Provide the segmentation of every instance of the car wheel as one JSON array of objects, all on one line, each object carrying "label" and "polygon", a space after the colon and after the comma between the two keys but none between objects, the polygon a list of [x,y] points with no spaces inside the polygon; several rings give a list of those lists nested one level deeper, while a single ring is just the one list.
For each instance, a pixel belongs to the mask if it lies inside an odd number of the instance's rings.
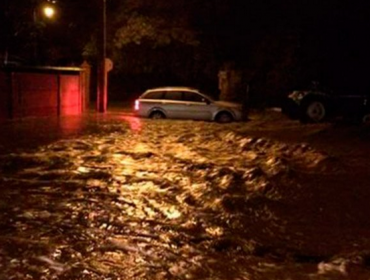
[{"label": "car wheel", "polygon": [[151,113],[150,116],[151,119],[164,119],[165,117],[165,116],[162,112],[158,111],[155,111]]},{"label": "car wheel", "polygon": [[218,114],[216,118],[216,121],[220,123],[228,123],[233,121],[233,118],[231,114],[226,112],[222,112]]},{"label": "car wheel", "polygon": [[327,116],[327,110],[325,105],[323,101],[317,100],[310,100],[312,101],[308,102],[303,106],[302,111],[301,121],[304,122],[318,123],[324,121]]}]

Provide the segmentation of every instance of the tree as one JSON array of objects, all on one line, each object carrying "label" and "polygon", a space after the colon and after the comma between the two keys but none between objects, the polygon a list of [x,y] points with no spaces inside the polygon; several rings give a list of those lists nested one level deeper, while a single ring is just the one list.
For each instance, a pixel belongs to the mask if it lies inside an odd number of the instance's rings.
[{"label": "tree", "polygon": [[[207,75],[213,59],[209,59],[209,54],[206,55],[200,39],[200,32],[192,27],[192,11],[194,7],[192,1],[161,2],[157,1],[127,1],[120,6],[113,25],[109,27],[114,30],[111,47],[111,51],[115,65],[116,72],[122,81],[122,76],[128,77],[132,81],[132,75],[141,76],[141,87],[170,84],[185,84],[193,86],[198,86],[201,78]],[[129,86],[126,80],[125,87]]]}]

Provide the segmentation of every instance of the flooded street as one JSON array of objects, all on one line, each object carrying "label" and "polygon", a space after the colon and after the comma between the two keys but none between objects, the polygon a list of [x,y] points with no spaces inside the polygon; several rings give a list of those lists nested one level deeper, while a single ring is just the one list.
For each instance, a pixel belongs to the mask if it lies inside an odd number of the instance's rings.
[{"label": "flooded street", "polygon": [[[117,114],[111,117],[87,116],[86,119],[73,117],[63,120],[32,120],[3,124],[0,148],[0,279],[225,279],[246,280],[269,279],[370,279],[370,267],[369,172],[354,167],[344,155],[304,142],[288,142],[265,136],[260,125],[252,122],[224,125],[207,122],[139,119],[128,114]],[[324,133],[327,126],[319,125],[311,129]],[[299,125],[290,121],[293,130]]]}]

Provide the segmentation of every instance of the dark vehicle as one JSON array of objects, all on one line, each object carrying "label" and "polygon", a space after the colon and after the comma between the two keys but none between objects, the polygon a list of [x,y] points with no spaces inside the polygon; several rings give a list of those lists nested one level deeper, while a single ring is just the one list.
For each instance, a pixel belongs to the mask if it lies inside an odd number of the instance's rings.
[{"label": "dark vehicle", "polygon": [[335,94],[330,91],[324,91],[316,89],[311,90],[296,90],[290,93],[282,105],[282,112],[292,119],[298,119],[303,123],[315,123],[324,122],[338,117],[348,119],[350,119],[362,122],[368,122],[370,112],[369,95],[345,95]]}]

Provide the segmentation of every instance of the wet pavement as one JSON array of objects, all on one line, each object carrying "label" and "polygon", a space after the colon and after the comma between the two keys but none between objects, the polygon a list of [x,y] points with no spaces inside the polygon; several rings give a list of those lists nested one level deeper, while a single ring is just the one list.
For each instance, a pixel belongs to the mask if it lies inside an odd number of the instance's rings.
[{"label": "wet pavement", "polygon": [[1,123],[0,153],[0,279],[257,279],[370,279],[370,249],[368,213],[360,213],[353,206],[353,201],[364,208],[370,196],[364,189],[369,180],[358,175],[359,181],[350,189],[346,182],[347,168],[345,163],[305,143],[289,144],[267,138],[250,135],[244,130],[248,123],[220,124],[207,122],[139,119],[129,113],[115,110],[102,115],[91,112],[81,117],[31,119]]}]

